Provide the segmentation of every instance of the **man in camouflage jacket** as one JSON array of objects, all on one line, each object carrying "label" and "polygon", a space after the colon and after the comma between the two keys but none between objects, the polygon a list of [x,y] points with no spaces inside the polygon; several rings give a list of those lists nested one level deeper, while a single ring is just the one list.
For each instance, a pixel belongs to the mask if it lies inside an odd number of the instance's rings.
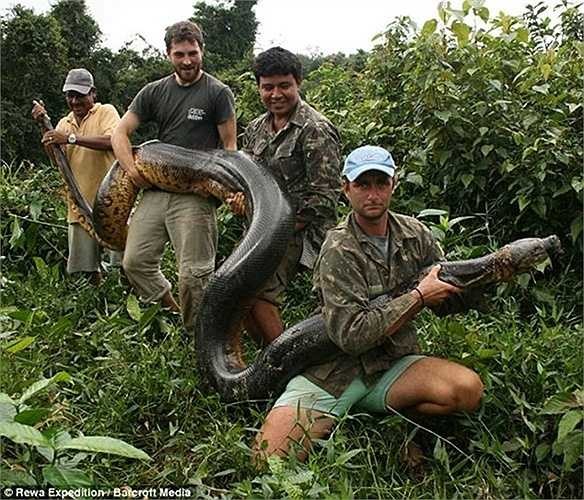
[{"label": "man in camouflage jacket", "polygon": [[258,55],[254,62],[254,70],[260,97],[268,112],[255,119],[247,128],[243,140],[243,149],[256,161],[275,175],[295,206],[296,212],[295,234],[280,265],[275,274],[264,286],[251,305],[245,328],[268,344],[284,330],[278,307],[287,284],[301,268],[312,269],[327,230],[336,223],[336,209],[340,188],[339,174],[340,166],[340,141],[338,133],[330,121],[300,99],[299,91],[302,75],[301,63],[293,53],[279,47],[274,47]]},{"label": "man in camouflage jacket", "polygon": [[[461,290],[438,279],[439,264],[411,291],[401,294],[397,290],[416,276],[422,268],[443,259],[443,255],[428,229],[416,219],[388,211],[395,184],[395,165],[389,152],[379,147],[365,146],[352,152],[347,158],[343,172],[343,190],[353,209],[346,221],[328,233],[315,266],[314,285],[320,297],[327,333],[342,353],[292,379],[268,415],[257,438],[256,453],[261,458],[271,454],[286,455],[294,443],[301,445],[296,451],[301,460],[305,457],[312,440],[324,437],[330,432],[336,417],[343,415],[353,406],[368,413],[385,413],[391,410],[407,410],[430,415],[443,415],[458,411],[473,411],[479,405],[483,387],[479,376],[470,369],[448,360],[420,355],[414,327],[410,322],[424,307],[439,309],[461,301]],[[388,301],[372,301],[382,293],[394,297]]]}]

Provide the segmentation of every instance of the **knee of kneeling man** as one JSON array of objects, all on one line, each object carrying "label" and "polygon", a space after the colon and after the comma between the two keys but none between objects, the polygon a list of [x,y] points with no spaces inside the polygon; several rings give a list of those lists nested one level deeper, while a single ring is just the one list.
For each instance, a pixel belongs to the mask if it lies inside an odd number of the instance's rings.
[{"label": "knee of kneeling man", "polygon": [[460,410],[470,412],[474,411],[479,407],[483,394],[484,386],[478,374],[471,372],[462,380],[461,379],[458,389],[459,396],[458,400],[460,405]]}]

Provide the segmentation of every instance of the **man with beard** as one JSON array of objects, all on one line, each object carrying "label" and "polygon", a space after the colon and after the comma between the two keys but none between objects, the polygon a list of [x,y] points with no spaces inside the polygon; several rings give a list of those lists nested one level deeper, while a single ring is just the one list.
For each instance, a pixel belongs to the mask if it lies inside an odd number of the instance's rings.
[{"label": "man with beard", "polygon": [[[141,201],[132,217],[128,233],[123,268],[130,282],[137,290],[143,300],[150,302],[161,301],[162,305],[176,311],[181,310],[185,327],[191,327],[199,306],[203,290],[214,269],[217,240],[217,230],[214,200],[194,194],[177,194],[154,189],[146,190]],[[147,85],[138,93],[112,136],[113,149],[121,165],[139,187],[149,187],[136,169],[132,155],[130,137],[140,124],[152,121],[158,125],[158,139],[163,142],[192,149],[236,149],[236,125],[233,94],[227,86],[202,70],[204,49],[203,34],[194,22],[182,21],[167,28],[165,38],[168,57],[175,73]],[[178,270],[179,306],[173,296],[170,283],[161,272],[160,264],[165,246],[169,239],[175,251]]]}]

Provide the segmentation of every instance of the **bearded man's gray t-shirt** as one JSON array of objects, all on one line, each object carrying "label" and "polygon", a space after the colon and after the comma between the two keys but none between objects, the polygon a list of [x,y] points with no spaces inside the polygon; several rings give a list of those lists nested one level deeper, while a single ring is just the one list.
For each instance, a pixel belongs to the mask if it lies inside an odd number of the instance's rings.
[{"label": "bearded man's gray t-shirt", "polygon": [[130,105],[129,110],[137,115],[141,123],[154,122],[159,126],[158,139],[163,142],[191,149],[215,149],[223,146],[216,126],[224,122],[233,116],[235,107],[233,94],[229,87],[207,73],[203,73],[202,77],[196,82],[189,86],[179,86],[173,74],[148,84],[138,93]]}]

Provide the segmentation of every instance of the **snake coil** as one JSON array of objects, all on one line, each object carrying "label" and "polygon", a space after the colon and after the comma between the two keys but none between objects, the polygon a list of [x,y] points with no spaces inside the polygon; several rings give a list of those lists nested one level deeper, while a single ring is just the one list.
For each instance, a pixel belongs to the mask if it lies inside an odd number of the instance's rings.
[{"label": "snake coil", "polygon": [[[263,399],[282,388],[288,380],[311,365],[316,364],[338,352],[338,348],[329,340],[321,314],[311,317],[290,328],[262,351],[251,365],[244,368],[235,367],[231,361],[229,348],[233,333],[240,323],[240,303],[253,295],[278,266],[293,232],[294,212],[274,177],[241,152],[192,150],[158,142],[150,142],[135,148],[134,153],[137,169],[147,181],[158,188],[175,192],[195,192],[205,196],[212,195],[224,201],[231,194],[241,192],[245,193],[248,228],[241,242],[212,277],[205,291],[195,327],[196,354],[199,371],[225,401]],[[92,210],[80,193],[62,150],[56,145],[49,152],[52,160],[58,164],[71,197],[77,205],[78,212],[83,214],[84,227],[105,246],[122,250],[125,244],[127,221],[139,191],[116,161],[99,188]],[[442,280],[463,288],[480,286],[508,279],[515,274],[528,270],[541,261],[558,253],[560,249],[559,239],[554,235],[544,239],[530,238],[516,241],[484,257],[458,262],[442,262],[439,275]],[[415,287],[431,268],[425,268],[414,281],[385,296],[379,297],[375,301],[386,301]]]}]

